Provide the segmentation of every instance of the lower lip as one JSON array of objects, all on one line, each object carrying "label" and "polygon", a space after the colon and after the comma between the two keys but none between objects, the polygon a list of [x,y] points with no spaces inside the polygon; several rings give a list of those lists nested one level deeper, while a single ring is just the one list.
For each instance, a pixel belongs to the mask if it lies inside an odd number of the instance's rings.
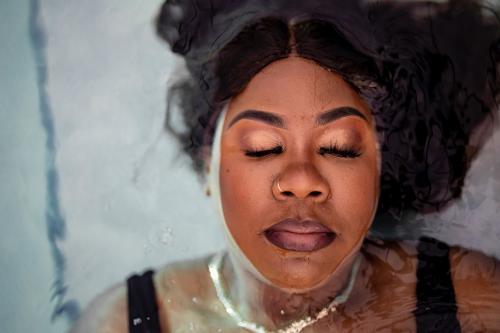
[{"label": "lower lip", "polygon": [[265,232],[266,238],[273,244],[279,248],[291,251],[306,252],[310,252],[319,250],[329,245],[335,240],[335,233],[296,233],[285,231],[277,231],[269,230]]}]

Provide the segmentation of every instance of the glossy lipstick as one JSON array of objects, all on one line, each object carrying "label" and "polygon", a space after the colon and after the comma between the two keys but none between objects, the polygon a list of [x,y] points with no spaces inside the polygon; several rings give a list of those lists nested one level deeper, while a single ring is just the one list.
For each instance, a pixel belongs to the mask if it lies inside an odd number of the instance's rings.
[{"label": "glossy lipstick", "polygon": [[331,229],[316,221],[312,220],[306,220],[300,221],[291,217],[280,222],[265,230],[264,234],[271,243],[279,248],[291,251],[308,252],[316,251],[325,247],[332,243],[336,236],[336,234]]}]

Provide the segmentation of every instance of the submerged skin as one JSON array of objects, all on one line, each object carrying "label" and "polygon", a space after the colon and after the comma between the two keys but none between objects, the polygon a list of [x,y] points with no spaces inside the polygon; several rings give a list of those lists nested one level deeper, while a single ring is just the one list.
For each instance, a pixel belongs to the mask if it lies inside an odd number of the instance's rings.
[{"label": "submerged skin", "polygon": [[[352,295],[337,310],[301,332],[348,332],[399,331],[412,332],[416,330],[414,314],[417,262],[415,244],[398,242],[378,242],[365,240],[375,212],[379,191],[379,157],[377,137],[369,109],[352,88],[337,75],[309,61],[295,56],[272,63],[256,75],[243,92],[230,102],[222,136],[220,176],[222,206],[229,231],[243,253],[268,283],[244,270],[240,277],[249,290],[237,290],[233,274],[240,268],[227,259],[224,263],[223,278],[234,294],[245,295],[240,299],[233,298],[234,303],[243,302],[250,310],[244,316],[271,329],[279,329],[309,313],[313,314],[326,305],[344,286],[355,255],[362,256]],[[208,272],[208,258],[169,265],[154,275],[162,328],[168,332],[243,332],[226,313],[216,294]],[[500,271],[496,260],[474,252],[453,248],[450,252],[451,271],[458,307],[458,317],[464,332],[500,330]],[[337,238],[328,246],[313,252],[288,251],[273,245],[262,235],[265,229],[287,217],[316,219],[337,233]],[[127,332],[126,288],[122,285],[107,292],[92,304],[72,332]],[[346,106],[354,108],[363,116],[346,116],[320,126],[316,124],[317,117],[332,109]],[[259,120],[245,118],[235,122],[238,115],[250,109],[270,112],[280,117],[284,126],[275,126]],[[319,149],[330,144],[356,150],[360,156],[350,157],[319,153]],[[280,145],[284,151],[259,157],[248,156],[247,151],[265,151]]]},{"label": "submerged skin", "polygon": [[[338,312],[302,331],[306,333],[343,332],[416,332],[415,318],[412,312],[415,306],[416,268],[417,262],[415,244],[408,242],[368,242],[362,246],[363,261],[352,293],[347,302],[338,308]],[[163,333],[172,332],[196,332],[205,333],[222,332],[226,333],[247,332],[236,326],[233,320],[225,313],[222,305],[217,299],[207,268],[209,257],[196,260],[167,265],[155,275],[155,284]],[[500,330],[500,267],[497,261],[480,253],[459,248],[451,248],[450,253],[451,273],[456,295],[458,309],[457,313],[463,332],[487,332]],[[92,302],[71,332],[76,333],[121,333],[128,332],[127,301],[125,285],[121,284],[105,292]]]}]

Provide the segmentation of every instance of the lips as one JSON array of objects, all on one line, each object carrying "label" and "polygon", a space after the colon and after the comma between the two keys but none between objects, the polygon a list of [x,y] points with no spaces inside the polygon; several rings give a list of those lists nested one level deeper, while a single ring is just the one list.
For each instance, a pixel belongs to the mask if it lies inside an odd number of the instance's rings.
[{"label": "lips", "polygon": [[282,221],[265,230],[264,234],[271,243],[279,248],[291,251],[310,252],[319,250],[329,245],[335,240],[336,236],[335,232],[334,232],[323,224],[313,220],[306,220],[300,221],[296,219],[289,218]]}]

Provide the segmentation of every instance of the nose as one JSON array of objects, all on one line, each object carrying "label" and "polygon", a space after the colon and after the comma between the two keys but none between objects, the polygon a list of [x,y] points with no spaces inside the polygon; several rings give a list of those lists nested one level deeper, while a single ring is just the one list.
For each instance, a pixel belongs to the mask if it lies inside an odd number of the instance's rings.
[{"label": "nose", "polygon": [[331,193],[329,184],[312,164],[308,163],[290,165],[273,182],[272,191],[275,198],[280,201],[293,199],[308,200],[318,203],[324,202],[329,198]]}]

